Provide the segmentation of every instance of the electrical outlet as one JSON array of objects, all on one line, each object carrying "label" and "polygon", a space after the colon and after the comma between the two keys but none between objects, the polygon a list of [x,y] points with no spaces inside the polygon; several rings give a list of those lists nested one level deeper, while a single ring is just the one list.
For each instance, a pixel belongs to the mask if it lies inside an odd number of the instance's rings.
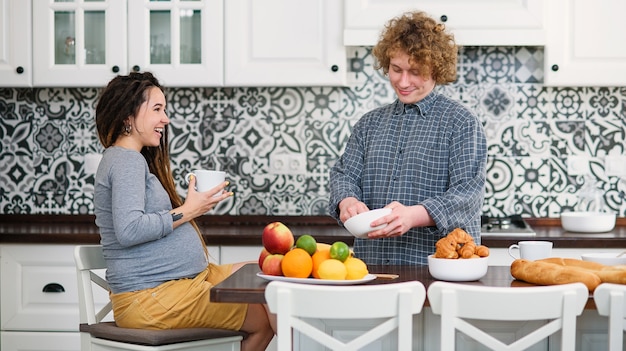
[{"label": "electrical outlet", "polygon": [[567,163],[567,172],[569,176],[576,175],[585,175],[589,173],[589,158],[585,156],[568,156],[566,161]]},{"label": "electrical outlet", "polygon": [[605,171],[607,176],[615,176],[622,177],[626,176],[626,156],[605,156]]},{"label": "electrical outlet", "polygon": [[302,174],[306,173],[306,156],[299,154],[271,154],[270,157],[270,174]]},{"label": "electrical outlet", "polygon": [[88,154],[84,154],[84,170],[85,174],[95,174],[96,172],[102,156],[101,154],[97,154],[92,153]]}]

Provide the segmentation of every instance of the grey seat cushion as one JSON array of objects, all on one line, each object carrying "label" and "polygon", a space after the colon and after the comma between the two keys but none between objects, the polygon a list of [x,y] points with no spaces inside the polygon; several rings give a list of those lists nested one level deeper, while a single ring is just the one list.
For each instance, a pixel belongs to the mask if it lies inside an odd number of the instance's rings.
[{"label": "grey seat cushion", "polygon": [[244,332],[221,329],[201,328],[170,329],[164,330],[133,329],[117,327],[114,322],[103,322],[95,324],[80,324],[79,330],[82,332],[88,332],[94,337],[115,341],[143,345],[156,346],[184,342],[235,336],[240,336],[244,338],[248,335]]}]

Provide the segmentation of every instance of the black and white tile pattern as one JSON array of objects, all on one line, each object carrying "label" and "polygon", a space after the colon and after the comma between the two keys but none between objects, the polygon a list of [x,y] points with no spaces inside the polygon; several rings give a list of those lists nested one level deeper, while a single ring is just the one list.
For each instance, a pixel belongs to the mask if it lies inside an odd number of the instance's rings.
[{"label": "black and white tile pattern", "polygon": [[[367,110],[392,101],[395,97],[384,76],[374,69],[370,48],[350,47],[348,55],[349,87],[249,88],[175,88],[166,90],[171,121],[171,148],[173,168],[181,196],[185,196],[184,174],[195,168],[217,168],[227,171],[235,196],[218,205],[214,213],[237,215],[325,215],[328,196],[328,171],[341,153],[354,124]],[[626,88],[573,87],[553,88],[543,86],[543,47],[465,47],[460,50],[457,83],[439,87],[441,92],[464,103],[477,114],[483,123],[488,137],[488,180],[483,211],[495,215],[518,213],[534,217],[556,217],[562,210],[583,208],[586,203],[581,194],[589,189],[597,191],[594,206],[626,216],[626,177],[607,174],[604,161],[607,156],[626,156]],[[94,113],[98,89],[41,88],[33,89],[1,88],[0,96],[0,214],[93,214],[93,162],[86,162],[102,151],[95,132]],[[270,161],[276,155],[299,155],[307,161],[303,172],[275,172]]]}]

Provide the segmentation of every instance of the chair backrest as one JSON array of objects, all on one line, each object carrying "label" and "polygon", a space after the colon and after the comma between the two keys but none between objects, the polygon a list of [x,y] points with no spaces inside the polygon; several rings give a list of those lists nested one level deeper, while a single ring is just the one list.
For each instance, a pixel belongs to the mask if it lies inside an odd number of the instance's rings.
[{"label": "chair backrest", "polygon": [[[561,350],[575,350],[576,317],[582,313],[589,296],[588,288],[582,282],[562,285],[512,288],[513,287],[494,287],[444,282],[434,282],[429,287],[427,295],[433,313],[441,316],[441,350],[454,350],[457,330],[486,346],[494,350],[524,350],[560,330],[562,334]],[[549,320],[546,324],[508,345],[499,340],[467,321],[467,319],[503,321]]]},{"label": "chair backrest", "polygon": [[104,307],[100,308],[94,303],[94,297],[93,282],[109,292],[109,286],[106,280],[93,271],[106,268],[106,263],[104,259],[101,245],[82,245],[75,247],[74,256],[78,274],[79,315],[80,323],[93,324],[101,322],[112,310],[112,306],[110,300]]},{"label": "chair backrest", "polygon": [[[265,295],[270,311],[277,314],[278,351],[292,350],[292,328],[332,350],[357,350],[398,329],[398,350],[411,350],[413,315],[421,312],[425,299],[425,289],[422,283],[416,281],[375,285],[354,285],[348,286],[314,285],[272,281],[266,286]],[[348,342],[344,342],[317,328],[306,320],[307,318],[318,319],[334,319],[361,320],[384,319],[381,323]]]},{"label": "chair backrest", "polygon": [[609,340],[609,351],[623,350],[623,334],[626,329],[626,285],[607,283],[602,283],[594,291],[593,296],[597,310],[600,315],[609,317],[609,328],[608,332]]}]

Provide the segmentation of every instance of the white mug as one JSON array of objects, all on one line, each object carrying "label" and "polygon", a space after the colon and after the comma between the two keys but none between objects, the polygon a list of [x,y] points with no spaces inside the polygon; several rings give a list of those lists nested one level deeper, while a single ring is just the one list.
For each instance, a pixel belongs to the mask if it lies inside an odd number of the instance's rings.
[{"label": "white mug", "polygon": [[[196,190],[200,192],[204,192],[210,190],[225,181],[225,172],[221,171],[209,170],[199,170],[193,170],[192,173],[188,173],[185,177],[187,184],[189,184],[190,176],[195,176],[196,180]],[[222,192],[219,192],[213,196],[220,196]]]},{"label": "white mug", "polygon": [[[537,260],[550,257],[553,243],[549,241],[521,241],[516,244],[510,245],[508,249],[509,255],[515,259]],[[513,254],[515,250],[519,250],[519,257]]]}]

